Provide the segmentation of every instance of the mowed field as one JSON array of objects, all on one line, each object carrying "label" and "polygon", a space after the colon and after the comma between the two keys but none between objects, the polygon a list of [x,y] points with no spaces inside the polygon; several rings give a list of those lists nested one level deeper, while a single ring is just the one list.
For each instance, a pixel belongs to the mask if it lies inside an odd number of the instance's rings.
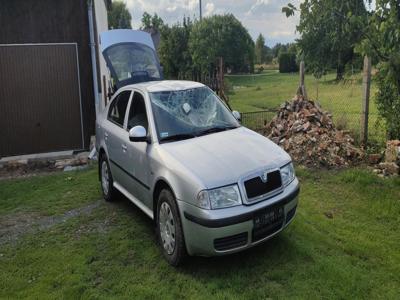
[{"label": "mowed field", "polygon": [[[299,82],[299,74],[282,74],[275,70],[267,70],[260,74],[250,75],[227,75],[231,91],[229,95],[231,108],[243,113],[278,108],[285,100],[291,100],[296,93]],[[311,75],[306,75],[305,80],[307,93],[309,98],[316,101],[321,105],[323,109],[332,113],[334,121],[339,127],[351,130],[355,135],[359,134],[360,128],[360,116],[362,109],[362,74],[358,73],[338,83],[335,80],[335,74],[329,74],[317,80]],[[370,136],[384,137],[385,133],[381,123],[377,123],[378,117],[374,97],[377,88],[372,80],[371,91],[369,127]]]},{"label": "mowed field", "polygon": [[113,203],[107,203],[102,200],[96,170],[94,169],[72,173],[61,173],[24,179],[0,180],[0,299],[30,298],[35,299],[286,299],[398,299],[400,292],[400,178],[382,179],[365,170],[355,169],[331,171],[296,169],[301,185],[298,212],[292,224],[283,232],[268,242],[238,254],[216,258],[190,257],[182,267],[173,268],[165,262],[156,242],[153,223],[147,216],[125,198]]}]

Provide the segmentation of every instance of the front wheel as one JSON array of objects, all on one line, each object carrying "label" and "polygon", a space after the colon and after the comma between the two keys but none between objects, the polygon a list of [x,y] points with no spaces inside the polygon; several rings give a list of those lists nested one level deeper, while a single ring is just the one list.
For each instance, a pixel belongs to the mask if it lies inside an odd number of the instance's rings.
[{"label": "front wheel", "polygon": [[186,255],[186,251],[182,227],[178,209],[175,199],[171,191],[164,189],[159,195],[157,206],[157,234],[165,259],[173,266],[177,266],[182,263]]}]

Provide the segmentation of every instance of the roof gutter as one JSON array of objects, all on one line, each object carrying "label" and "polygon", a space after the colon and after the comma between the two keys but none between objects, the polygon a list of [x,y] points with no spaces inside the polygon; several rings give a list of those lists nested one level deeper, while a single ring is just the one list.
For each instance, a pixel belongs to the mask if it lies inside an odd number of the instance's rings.
[{"label": "roof gutter", "polygon": [[99,111],[99,106],[100,102],[99,98],[97,74],[96,48],[94,36],[93,10],[93,0],[88,0],[88,9],[89,31],[90,40],[91,56],[92,67],[93,87],[93,91],[95,100],[95,104],[96,118]]}]

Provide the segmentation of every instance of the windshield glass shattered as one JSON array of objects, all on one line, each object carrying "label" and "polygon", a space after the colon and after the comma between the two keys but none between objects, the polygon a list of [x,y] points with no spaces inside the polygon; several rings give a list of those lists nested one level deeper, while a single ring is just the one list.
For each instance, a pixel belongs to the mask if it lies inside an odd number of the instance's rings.
[{"label": "windshield glass shattered", "polygon": [[154,92],[150,94],[154,116],[158,133],[159,140],[171,140],[176,136],[176,140],[193,137],[214,132],[226,130],[238,127],[239,125],[237,121],[229,110],[215,94],[207,87],[201,87],[186,90],[172,91]]}]

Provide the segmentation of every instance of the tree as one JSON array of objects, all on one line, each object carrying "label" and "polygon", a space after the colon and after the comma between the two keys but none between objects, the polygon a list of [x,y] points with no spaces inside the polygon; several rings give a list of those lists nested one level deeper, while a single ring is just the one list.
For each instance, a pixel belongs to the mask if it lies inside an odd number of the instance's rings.
[{"label": "tree", "polygon": [[152,29],[158,31],[159,33],[164,25],[164,24],[163,20],[155,13],[153,16],[149,14],[146,12],[144,12],[144,13],[141,20],[142,23],[141,28],[143,30],[147,30]]},{"label": "tree", "polygon": [[272,50],[271,48],[265,45],[265,63],[267,64],[271,63],[274,57],[273,58]]},{"label": "tree", "polygon": [[121,1],[113,1],[111,4],[111,8],[108,12],[108,20],[109,28],[114,29],[131,29],[131,19],[132,19],[131,15],[128,10],[125,3]]},{"label": "tree", "polygon": [[278,43],[272,48],[272,54],[274,58],[278,58],[281,52],[284,53],[282,52],[287,52],[288,48],[288,45],[279,43]]},{"label": "tree", "polygon": [[[296,29],[301,35],[298,44],[305,61],[308,69],[315,73],[313,74],[322,73],[333,67],[336,67],[337,80],[342,80],[346,63],[350,62],[354,56],[354,47],[360,38],[359,30],[348,21],[349,16],[359,16],[362,20],[366,20],[367,12],[365,8],[363,0],[306,0],[299,6],[300,16],[300,22]],[[287,15],[285,16],[292,16],[298,9],[291,4],[281,10]]]},{"label": "tree", "polygon": [[223,57],[225,66],[235,72],[254,72],[254,43],[246,28],[231,14],[215,15],[194,23],[191,32],[189,40],[189,46],[192,57],[194,67],[202,71],[209,70],[215,68],[218,57]]},{"label": "tree", "polygon": [[189,18],[184,18],[182,24],[179,23],[171,26],[164,26],[161,31],[161,39],[158,51],[159,53],[160,61],[163,66],[164,74],[168,78],[183,78],[190,77],[192,70],[192,63],[191,54],[189,48],[189,38],[192,27],[193,24]]},{"label": "tree", "polygon": [[295,53],[287,52],[281,52],[279,55],[279,72],[282,73],[286,73],[297,72],[298,70],[298,66],[296,62],[296,57]]},{"label": "tree", "polygon": [[400,139],[400,40],[400,0],[375,0],[375,9],[368,18],[367,26],[364,26],[364,21],[357,16],[351,16],[350,20],[353,24],[357,24],[362,35],[362,39],[357,47],[357,51],[379,60],[377,67],[378,71],[376,79],[378,90],[375,99],[379,113],[385,119],[388,131],[388,138],[393,139]]},{"label": "tree", "polygon": [[265,40],[264,36],[260,33],[256,41],[255,46],[255,60],[257,64],[261,64],[265,63],[266,53],[265,44]]}]

